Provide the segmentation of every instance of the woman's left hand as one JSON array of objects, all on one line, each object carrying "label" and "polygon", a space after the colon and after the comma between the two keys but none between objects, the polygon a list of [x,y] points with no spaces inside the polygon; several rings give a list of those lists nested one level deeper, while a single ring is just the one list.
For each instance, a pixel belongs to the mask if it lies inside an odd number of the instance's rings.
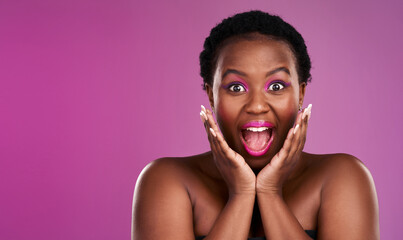
[{"label": "woman's left hand", "polygon": [[306,140],[307,127],[309,118],[310,118],[312,105],[310,105],[298,114],[295,127],[291,128],[288,133],[286,139],[282,148],[262,170],[257,174],[256,191],[258,193],[262,193],[282,195],[282,188],[283,184],[290,174],[296,165],[298,160],[299,160]]}]

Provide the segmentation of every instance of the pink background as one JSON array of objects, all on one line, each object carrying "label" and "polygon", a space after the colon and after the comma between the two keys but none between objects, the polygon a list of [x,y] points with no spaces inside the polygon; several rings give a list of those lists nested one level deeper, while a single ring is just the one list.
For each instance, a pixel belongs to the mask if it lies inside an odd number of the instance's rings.
[{"label": "pink background", "polygon": [[141,169],[152,160],[165,156],[185,156],[208,151],[208,144],[199,116],[200,104],[208,105],[199,75],[198,56],[202,48],[202,44],[210,29],[223,18],[240,11],[258,9],[278,14],[298,29],[306,40],[313,64],[313,81],[308,87],[304,106],[313,103],[312,117],[309,128],[306,150],[313,153],[347,152],[360,158],[371,171],[375,180],[379,198],[381,235],[382,239],[397,239],[403,235],[402,225],[403,215],[401,200],[403,196],[402,181],[403,164],[402,129],[403,104],[402,56],[403,2],[398,0],[376,1],[300,1],[296,0],[278,1],[259,0],[247,1],[187,1],[72,0],[66,1],[43,0],[33,1],[1,0],[0,6],[0,239],[129,239],[133,188]]}]

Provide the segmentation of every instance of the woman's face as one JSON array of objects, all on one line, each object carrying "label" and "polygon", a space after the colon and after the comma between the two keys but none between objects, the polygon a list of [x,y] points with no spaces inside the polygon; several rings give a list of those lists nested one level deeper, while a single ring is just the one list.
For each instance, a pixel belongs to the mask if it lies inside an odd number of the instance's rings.
[{"label": "woman's face", "polygon": [[206,85],[206,89],[219,126],[229,146],[243,156],[252,169],[262,169],[281,148],[289,130],[294,124],[298,111],[299,105],[302,105],[305,89],[305,83],[299,84],[294,55],[286,43],[268,38],[262,35],[254,40],[238,39],[226,44],[219,53],[216,69],[214,76],[213,86]]}]

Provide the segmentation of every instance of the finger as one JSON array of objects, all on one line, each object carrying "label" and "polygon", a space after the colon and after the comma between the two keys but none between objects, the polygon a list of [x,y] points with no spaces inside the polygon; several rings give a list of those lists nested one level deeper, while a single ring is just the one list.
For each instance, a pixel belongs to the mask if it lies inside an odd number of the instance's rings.
[{"label": "finger", "polygon": [[221,151],[221,154],[227,158],[232,159],[230,160],[234,159],[235,153],[229,146],[225,140],[216,123],[214,120],[213,116],[211,111],[207,110],[208,122],[209,125],[211,129],[210,131],[215,133],[215,143],[217,144],[216,147],[218,151]]},{"label": "finger", "polygon": [[211,128],[209,128],[209,132],[211,137],[211,144],[213,144],[215,149],[217,150],[221,150],[217,148],[217,135],[213,129]]},{"label": "finger", "polygon": [[202,109],[200,113],[200,116],[205,128],[208,139],[210,146],[211,149],[214,155],[217,155],[217,145],[214,134],[215,134],[214,131],[212,132],[208,123],[208,118],[204,111],[203,110],[204,107],[202,105]]},{"label": "finger", "polygon": [[[201,108],[203,109],[202,112],[203,112],[206,119],[206,124],[208,128],[209,131],[214,135],[216,143],[217,141],[218,143],[218,139],[217,138],[220,132],[218,127],[216,123],[215,122],[214,118],[211,111],[207,109],[203,108],[205,109]],[[203,111],[204,109],[204,113]]]},{"label": "finger", "polygon": [[201,106],[201,110],[204,112],[206,112],[206,108],[202,105]]},{"label": "finger", "polygon": [[310,104],[304,111],[302,122],[301,135],[300,140],[300,144],[299,148],[302,152],[302,150],[304,147],[306,140],[307,130],[308,126],[309,118],[311,107],[312,105]]},{"label": "finger", "polygon": [[[210,111],[202,106],[202,113],[201,113],[206,120],[205,122],[208,133],[209,131],[211,148],[212,148],[219,159],[223,158],[226,155],[224,150],[222,149],[222,145],[225,147],[226,143],[217,126],[212,115],[211,111]],[[223,141],[225,142],[225,144],[224,145],[219,143]]]},{"label": "finger", "polygon": [[207,116],[202,110],[200,113],[200,117],[203,123],[203,125],[205,129],[207,135],[209,139],[210,142],[210,137],[208,136],[212,133],[209,130],[210,127],[209,126],[207,120]]},{"label": "finger", "polygon": [[[300,118],[302,114],[303,113],[299,112],[296,118],[295,125],[292,129],[291,127],[284,142],[283,147],[281,150],[285,150],[281,152],[282,156],[283,157],[284,157],[289,154],[292,150],[292,148],[295,143],[294,143],[296,136],[296,134],[300,131],[300,127],[301,123],[300,122]],[[285,154],[287,155],[284,155]]]},{"label": "finger", "polygon": [[208,110],[202,105],[202,111],[200,113],[202,116],[203,117],[206,129],[206,132],[207,130],[208,134],[212,134],[212,131],[211,133],[210,128],[214,128],[213,129],[216,134],[218,132],[216,128],[213,126],[215,125],[213,116],[210,114],[208,114]]},{"label": "finger", "polygon": [[213,114],[210,110],[206,109],[208,119],[208,123],[211,128],[213,129],[212,132],[216,133],[215,140],[217,151],[221,151],[221,155],[227,159],[229,159],[232,163],[236,162],[240,162],[239,161],[237,157],[236,158],[237,154],[233,149],[232,150],[224,138],[221,132],[220,131],[218,126],[214,119]]},{"label": "finger", "polygon": [[211,126],[209,118],[210,118],[208,114],[207,115],[206,110],[202,104],[202,109],[200,113],[202,121],[203,121],[205,128],[206,131],[209,136],[211,136],[213,134],[210,130]]},{"label": "finger", "polygon": [[204,127],[208,135],[207,129],[208,131],[207,126],[206,122],[207,118],[204,112],[202,110],[200,113],[200,117],[202,121]]},{"label": "finger", "polygon": [[238,164],[243,164],[241,163],[245,161],[241,161],[242,158],[237,157],[238,155],[238,153],[233,150],[228,144],[221,133],[219,131],[217,134],[217,142],[219,145],[223,155],[225,158],[229,159],[231,163]]},{"label": "finger", "polygon": [[280,151],[279,154],[280,159],[278,160],[281,165],[287,165],[293,157],[298,148],[299,144],[299,139],[301,131],[301,127],[302,121],[301,122],[302,112],[299,112],[296,118],[295,127],[294,127],[290,129],[291,133],[289,137],[288,135],[287,138],[284,143],[283,149],[281,149],[285,151]]},{"label": "finger", "polygon": [[[228,146],[225,141],[215,121],[211,111],[207,109],[206,110],[206,114],[208,119],[207,122],[210,129],[211,127],[213,131],[216,135],[216,141],[218,145],[217,146],[217,150],[221,150],[224,154],[225,150],[227,150],[226,145]],[[220,144],[219,138],[220,139],[226,143],[224,145]],[[222,149],[222,147],[223,146],[226,148]]]},{"label": "finger", "polygon": [[293,133],[295,128],[290,128],[285,141],[284,142],[283,146],[273,159],[272,163],[274,164],[278,164],[284,161],[287,157],[288,156],[291,149],[291,143],[294,137],[294,133]]},{"label": "finger", "polygon": [[224,153],[228,151],[229,149],[230,151],[230,148],[224,138],[222,134],[220,133],[222,132],[217,132],[217,143],[219,144],[220,148]]},{"label": "finger", "polygon": [[287,159],[288,161],[292,159],[295,154],[298,150],[300,146],[301,140],[301,136],[303,129],[304,125],[302,119],[302,115],[304,114],[299,114],[297,118],[297,121],[298,123],[294,130],[294,137],[292,141],[289,153],[289,157]]},{"label": "finger", "polygon": [[210,110],[206,109],[206,114],[208,118],[208,122],[211,128],[214,128],[212,129],[216,132],[220,132],[220,131],[217,124],[216,123],[213,116],[212,112]]},{"label": "finger", "polygon": [[[207,133],[208,132],[210,147],[215,157],[216,164],[227,164],[231,162],[233,163],[232,159],[235,159],[236,153],[230,149],[230,148],[223,137],[214,121],[214,119],[210,111],[206,109],[202,106],[202,109],[200,114],[202,119],[204,122]],[[230,161],[220,161],[220,159],[229,159]]]},{"label": "finger", "polygon": [[301,154],[305,144],[306,138],[307,129],[309,116],[312,105],[310,103],[307,108],[305,108],[299,121],[301,125],[300,130],[295,133],[296,137],[294,142],[295,146],[290,152],[290,155],[287,161],[290,164],[296,164]]},{"label": "finger", "polygon": [[305,108],[302,115],[301,124],[301,130],[299,139],[299,143],[298,150],[302,151],[302,148],[303,150],[305,144],[307,131],[308,123],[309,118],[312,106],[312,104],[309,104],[307,108]]},{"label": "finger", "polygon": [[211,128],[209,128],[209,139],[210,147],[212,151],[214,156],[215,156],[215,160],[220,159],[221,159],[221,151],[217,146],[217,136],[213,129]]},{"label": "finger", "polygon": [[215,132],[213,128],[208,129],[210,130],[213,140],[211,144],[212,144],[212,148],[216,150],[214,150],[215,157],[216,155],[215,162],[216,164],[221,165],[232,166],[236,165],[234,161],[235,151],[231,156],[231,149],[228,147],[226,152],[224,152],[221,146],[220,141],[226,143],[222,136],[219,132]]},{"label": "finger", "polygon": [[303,114],[303,111],[299,111],[301,112],[298,112],[294,125],[293,130],[294,128],[293,133],[295,136],[299,130],[300,132],[302,123],[301,120],[301,118]]},{"label": "finger", "polygon": [[200,116],[204,124],[205,123],[206,124],[208,120],[208,118],[205,111],[203,109],[205,109],[202,105],[202,110],[200,112]]},{"label": "finger", "polygon": [[306,116],[308,121],[309,119],[311,114],[312,104],[309,104],[307,108],[304,109],[303,118],[304,120],[305,118]]}]

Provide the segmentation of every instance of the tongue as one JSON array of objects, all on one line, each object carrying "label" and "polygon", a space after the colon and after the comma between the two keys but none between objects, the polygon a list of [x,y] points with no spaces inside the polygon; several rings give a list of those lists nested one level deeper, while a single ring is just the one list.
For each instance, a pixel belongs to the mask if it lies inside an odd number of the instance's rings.
[{"label": "tongue", "polygon": [[254,150],[255,151],[263,150],[270,137],[270,134],[268,130],[260,132],[254,132],[246,130],[247,131],[243,131],[243,134],[245,141],[250,149]]}]

